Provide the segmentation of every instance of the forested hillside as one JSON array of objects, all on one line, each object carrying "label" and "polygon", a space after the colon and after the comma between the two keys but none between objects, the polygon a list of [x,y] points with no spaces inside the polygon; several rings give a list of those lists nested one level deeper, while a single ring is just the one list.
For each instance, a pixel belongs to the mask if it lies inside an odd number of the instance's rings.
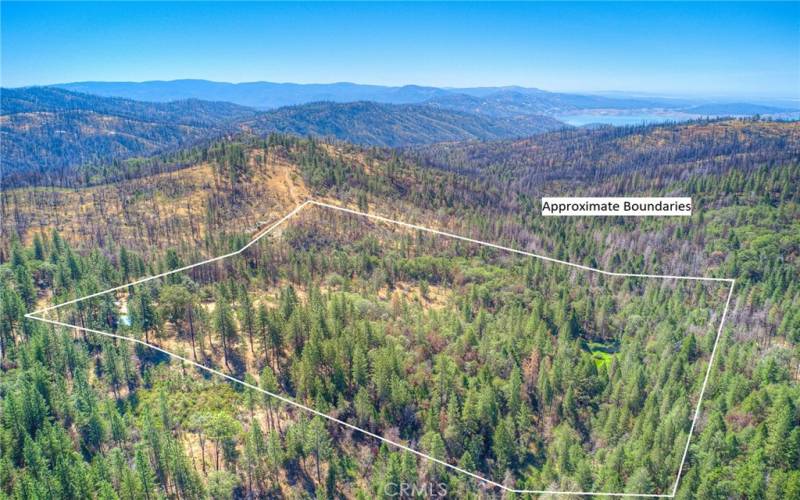
[{"label": "forested hillside", "polygon": [[23,89],[2,89],[0,107],[0,136],[2,140],[3,171],[2,180],[4,185],[18,185],[28,183],[53,183],[71,176],[73,167],[89,164],[106,163],[115,159],[147,155],[188,146],[193,143],[234,130],[231,123],[254,114],[253,110],[229,103],[189,100],[166,103],[147,103],[118,98],[103,98],[47,87],[35,87]]},{"label": "forested hillside", "polygon": [[332,139],[338,139],[357,144],[388,146],[408,146],[450,141],[485,140],[525,136],[565,128],[565,124],[553,118],[539,115],[521,114],[491,118],[462,111],[454,111],[427,106],[382,104],[362,101],[353,103],[315,103],[283,108],[263,114],[247,125],[253,131],[261,134],[272,132],[291,133],[302,136],[313,136]]},{"label": "forested hillside", "polygon": [[196,145],[207,146],[210,141],[232,134],[245,132],[263,135],[275,132],[340,140],[367,145],[390,146],[410,146],[444,141],[483,140],[520,137],[567,127],[561,122],[549,117],[528,114],[513,116],[487,116],[420,105],[397,105],[362,102],[347,103],[319,102],[264,112],[226,102],[213,102],[194,99],[155,103],[77,93],[53,87],[31,87],[19,89],[2,89],[0,96],[0,132],[3,160],[2,181],[4,186],[70,184],[75,181],[77,166],[103,168],[116,160],[166,153],[182,155],[184,149]]},{"label": "forested hillside", "polygon": [[655,108],[679,109],[683,103],[679,100],[653,99],[610,98],[601,96],[582,95],[548,92],[536,89],[510,87],[498,89],[485,89],[481,92],[476,89],[465,89],[461,91],[435,96],[429,99],[426,104],[437,107],[493,116],[514,116],[522,114],[535,114],[554,115],[600,109],[629,110]]},{"label": "forested hillside", "polygon": [[254,111],[249,108],[225,102],[192,99],[178,100],[165,103],[155,103],[117,98],[100,98],[87,94],[71,92],[51,87],[32,87],[20,89],[2,89],[2,115],[10,115],[19,113],[80,111],[91,112],[102,115],[112,115],[125,118],[138,119],[144,115],[154,122],[206,127],[221,126],[231,121],[254,115]]},{"label": "forested hillside", "polygon": [[[0,207],[3,223],[1,314],[2,382],[0,495],[13,497],[112,498],[382,497],[398,482],[440,485],[455,499],[499,492],[446,469],[185,366],[144,347],[26,320],[23,313],[235,249],[308,196],[600,268],[623,271],[737,278],[737,283],[677,498],[800,498],[800,179],[797,123],[727,121],[637,128],[555,132],[520,141],[445,145],[402,152],[278,136],[225,140],[172,157],[118,164],[129,174],[122,178],[109,166],[85,172],[85,187],[4,190]],[[310,212],[238,258],[59,310],[61,320],[136,337],[225,371],[512,487],[533,489],[670,492],[724,300],[724,290],[669,282],[601,279],[559,267],[322,212]],[[536,198],[542,194],[692,195],[696,208],[691,218],[541,218]]]},{"label": "forested hillside", "polygon": [[800,157],[800,130],[796,122],[776,122],[752,120],[717,120],[692,122],[673,126],[606,127],[595,129],[570,129],[520,140],[495,142],[486,144],[442,144],[417,149],[417,159],[439,168],[499,176],[516,192],[531,194],[541,192],[546,183],[561,180],[569,181],[574,186],[577,181],[591,191],[597,185],[597,192],[608,192],[609,186],[602,185],[604,181],[617,175],[634,175],[630,180],[649,184],[659,179],[669,182],[690,173],[712,174],[725,172],[734,167],[749,167],[790,162]]}]

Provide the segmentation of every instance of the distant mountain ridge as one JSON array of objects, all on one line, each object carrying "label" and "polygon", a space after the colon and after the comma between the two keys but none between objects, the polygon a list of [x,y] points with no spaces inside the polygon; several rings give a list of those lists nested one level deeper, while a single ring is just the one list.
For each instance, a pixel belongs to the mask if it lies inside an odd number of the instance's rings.
[{"label": "distant mountain ridge", "polygon": [[[520,138],[569,127],[554,117],[593,110],[597,113],[622,113],[648,106],[674,110],[684,117],[770,115],[781,118],[782,108],[746,103],[702,103],[690,105],[685,101],[655,98],[640,99],[557,93],[522,87],[444,89],[420,86],[389,87],[348,83],[303,85],[266,83],[232,84],[192,80],[166,82],[124,83],[80,83],[64,85],[89,92],[128,93],[139,100],[71,91],[58,86],[0,89],[0,136],[2,140],[3,182],[19,183],[53,174],[65,174],[76,166],[89,163],[104,164],[114,160],[173,151],[230,134],[249,133],[263,135],[273,132],[322,137],[365,145],[394,147],[417,146],[446,142],[477,141]],[[261,102],[261,110],[230,101]],[[290,106],[272,107],[285,102],[298,103]]]},{"label": "distant mountain ridge", "polygon": [[185,99],[219,100],[263,110],[323,101],[339,102],[371,101],[380,103],[401,104],[419,103],[435,97],[448,94],[447,90],[431,87],[412,85],[397,87],[390,87],[375,85],[364,85],[346,82],[327,84],[307,84],[260,82],[238,83],[215,82],[204,80],[174,80],[170,81],[127,82],[82,82],[59,84],[53,86],[62,89],[107,97],[118,97],[155,102],[166,102]]},{"label": "distant mountain ridge", "polygon": [[620,108],[669,107],[675,104],[671,99],[634,99],[548,92],[538,89],[513,86],[507,87],[445,88],[414,85],[397,86],[364,85],[346,82],[326,84],[307,84],[260,82],[236,83],[215,82],[203,80],[175,80],[171,81],[126,82],[81,82],[58,84],[53,86],[67,90],[103,96],[162,102],[185,99],[219,100],[260,109],[268,109],[319,101],[343,102],[369,101],[392,104],[417,104],[442,100],[446,101],[448,97],[461,96],[492,100],[518,98],[526,100],[525,111],[531,114],[593,108]]},{"label": "distant mountain ridge", "polygon": [[94,95],[69,91],[54,87],[30,87],[21,89],[2,89],[2,104],[0,114],[5,115],[29,112],[49,112],[86,111],[101,114],[109,114],[121,117],[139,119],[143,115],[148,115],[150,121],[156,121],[172,125],[185,125],[202,127],[223,125],[232,121],[254,116],[257,112],[250,108],[228,102],[191,99],[178,100],[167,102],[147,102],[114,97],[100,98]]},{"label": "distant mountain ridge", "polygon": [[478,96],[461,93],[438,96],[428,100],[424,104],[436,107],[493,116],[514,116],[524,114],[536,114],[555,115],[584,110],[613,108],[622,110],[635,109],[646,107],[666,107],[664,103],[652,101],[642,101],[618,99],[610,103],[608,98],[554,93],[540,91],[536,92],[512,90],[501,90],[496,92]]},{"label": "distant mountain ridge", "polygon": [[185,147],[203,140],[236,131],[236,122],[256,115],[255,110],[229,103],[188,100],[165,103],[142,102],[119,98],[105,98],[48,87],[33,87],[21,89],[2,89],[0,95],[0,134],[3,164],[2,179],[4,185],[25,182],[29,179],[51,175],[60,176],[74,166],[136,156],[144,156]]},{"label": "distant mountain ridge", "polygon": [[173,151],[228,134],[251,133],[262,135],[277,132],[323,137],[366,145],[387,146],[412,146],[447,141],[486,140],[521,137],[562,128],[568,126],[550,117],[534,115],[490,116],[420,104],[392,104],[360,101],[351,103],[317,102],[263,111],[225,102],[213,102],[193,99],[165,102],[145,102],[116,97],[102,97],[51,87],[32,87],[20,89],[2,89],[0,104],[0,133],[3,162],[2,180],[7,184],[23,184],[47,176],[64,177],[74,167],[90,163],[107,163],[113,160]]},{"label": "distant mountain ridge", "polygon": [[166,102],[191,99],[228,102],[261,110],[268,110],[318,102],[344,103],[366,101],[384,104],[417,104],[493,117],[510,117],[524,114],[547,115],[558,118],[578,114],[639,114],[655,111],[685,118],[712,116],[748,116],[759,114],[784,119],[796,118],[800,112],[800,104],[736,102],[722,99],[677,98],[629,93],[579,94],[547,91],[519,86],[444,88],[416,85],[394,86],[369,85],[346,82],[323,84],[308,84],[261,82],[231,83],[202,80],[174,80],[170,81],[125,82],[80,82],[57,84],[53,87],[105,97],[116,97],[155,102]]},{"label": "distant mountain ridge", "polygon": [[686,112],[695,114],[714,115],[746,116],[760,114],[777,114],[790,112],[791,108],[781,108],[774,106],[738,102],[736,103],[712,103],[699,105],[686,108]]}]

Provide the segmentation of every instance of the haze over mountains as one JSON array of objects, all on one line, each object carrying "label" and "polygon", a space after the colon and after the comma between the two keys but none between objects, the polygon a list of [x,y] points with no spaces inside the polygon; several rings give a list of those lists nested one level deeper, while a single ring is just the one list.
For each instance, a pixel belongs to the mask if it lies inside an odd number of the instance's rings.
[{"label": "haze over mountains", "polygon": [[459,141],[513,139],[569,127],[569,117],[580,115],[583,124],[623,117],[634,123],[643,112],[661,119],[683,120],[713,116],[743,116],[760,115],[775,118],[797,118],[798,110],[759,103],[714,102],[666,98],[587,95],[549,92],[522,87],[437,88],[412,85],[396,87],[347,83],[309,84],[256,82],[236,84],[194,80],[138,82],[85,82],[2,90],[0,128],[3,146],[3,181],[15,185],[43,175],[61,176],[77,166],[173,151],[232,134],[248,133],[263,135],[273,132],[320,137],[364,145],[402,147]]},{"label": "haze over mountains", "polygon": [[341,102],[315,102],[263,111],[227,102],[202,100],[193,98],[166,102],[146,102],[117,97],[102,97],[51,87],[3,89],[0,129],[3,145],[3,182],[15,184],[43,175],[61,176],[76,166],[171,151],[230,134],[241,133],[265,134],[279,132],[303,136],[309,135],[359,144],[394,147],[427,144],[446,141],[489,140],[527,136],[566,127],[563,123],[551,117],[532,114],[513,115],[496,113],[482,114],[421,104],[394,104],[369,101]]},{"label": "haze over mountains", "polygon": [[[117,97],[156,102],[166,102],[185,99],[197,99],[229,102],[258,109],[270,109],[319,101],[342,102],[369,101],[392,104],[432,104],[444,108],[483,113],[495,113],[498,106],[510,112],[554,115],[589,110],[617,110],[656,109],[682,111],[701,105],[724,103],[729,105],[725,112],[735,115],[752,115],[749,104],[732,101],[710,102],[706,99],[682,99],[648,96],[630,96],[620,93],[613,96],[562,93],[518,86],[447,88],[415,85],[395,86],[368,85],[345,82],[325,84],[308,84],[261,82],[233,83],[193,80],[132,82],[76,82],[53,85],[67,90],[109,97]],[[765,107],[759,113],[780,113],[797,111],[800,106],[778,106],[761,104]],[[700,108],[697,114],[706,113]]]},{"label": "haze over mountains", "polygon": [[102,96],[111,96],[156,102],[165,102],[183,99],[222,100],[259,109],[270,109],[319,101],[343,102],[366,101],[397,104],[419,103],[434,97],[449,94],[446,90],[430,87],[415,86],[393,87],[347,83],[321,84],[306,84],[259,82],[243,83],[238,84],[203,80],[175,80],[171,81],[128,82],[79,82],[54,85],[55,87]]},{"label": "haze over mountains", "polygon": [[166,102],[185,99],[220,100],[261,109],[270,109],[319,101],[342,102],[367,101],[394,104],[411,104],[427,102],[441,103],[441,107],[463,106],[457,102],[462,99],[477,102],[491,102],[499,100],[519,100],[538,104],[527,108],[527,112],[562,111],[589,108],[630,108],[676,107],[686,103],[667,99],[632,99],[553,93],[537,89],[514,86],[502,87],[444,88],[410,85],[395,87],[349,83],[309,84],[260,82],[238,83],[215,82],[203,80],[175,80],[171,81],[128,82],[79,82],[53,85],[62,89],[108,97],[119,97],[156,102]]}]

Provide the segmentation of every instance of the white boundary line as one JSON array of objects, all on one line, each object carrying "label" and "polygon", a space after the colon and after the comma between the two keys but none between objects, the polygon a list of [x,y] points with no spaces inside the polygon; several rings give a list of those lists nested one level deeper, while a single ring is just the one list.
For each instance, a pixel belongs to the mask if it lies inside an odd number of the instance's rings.
[{"label": "white boundary line", "polygon": [[714,345],[710,355],[708,365],[699,396],[698,402],[690,428],[689,433],[682,457],[675,483],[673,489],[672,494],[673,498],[676,494],[682,472],[689,448],[692,435],[701,411],[701,407],[703,398],[712,368],[719,341],[721,337],[724,322],[726,317],[733,293],[735,285],[735,281],[733,281],[730,287],[716,336]]},{"label": "white boundary line", "polygon": [[[508,492],[523,494],[585,495],[590,496],[623,497],[673,498],[676,494],[696,423],[700,415],[703,399],[735,285],[735,279],[686,276],[624,273],[611,272],[462,236],[434,229],[309,199],[298,206],[264,230],[239,250],[152,276],[147,277],[119,286],[27,313],[24,317],[53,325],[76,329],[138,344],[150,348],[218,376],[275,398],[281,401],[426,459]],[[138,339],[69,324],[45,318],[38,315],[75,303],[193,268],[240,254],[309,205],[314,205],[426,232],[565,265],[610,276],[721,282],[731,283],[706,371],[674,486],[670,494],[621,493],[514,489],[461,468],[326,414],[283,396],[271,392],[194,361]]]},{"label": "white boundary line", "polygon": [[565,261],[525,251],[478,240],[443,231],[404,222],[384,217],[326,203],[311,200],[310,203],[319,206],[369,218],[392,224],[398,225],[451,238],[523,255],[540,259],[545,261],[557,263],[610,276],[625,277],[634,277],[668,279],[676,279],[706,281],[727,282],[732,283],[736,280],[728,278],[716,278],[689,276],[659,275],[651,274],[617,273]]}]

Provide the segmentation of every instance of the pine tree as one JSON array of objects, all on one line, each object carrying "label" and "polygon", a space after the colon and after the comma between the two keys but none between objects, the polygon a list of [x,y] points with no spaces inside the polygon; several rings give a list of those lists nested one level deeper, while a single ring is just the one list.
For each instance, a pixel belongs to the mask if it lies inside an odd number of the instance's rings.
[{"label": "pine tree", "polygon": [[138,481],[137,496],[149,500],[155,497],[155,486],[156,478],[151,468],[151,466],[141,446],[139,446],[136,451],[135,455],[136,477]]},{"label": "pine tree", "polygon": [[315,416],[310,422],[305,431],[305,446],[306,454],[313,454],[315,459],[315,465],[317,484],[321,486],[322,480],[320,470],[320,460],[327,460],[330,456],[332,452],[332,446],[331,441],[324,423],[321,417]]},{"label": "pine tree", "polygon": [[500,420],[495,428],[492,441],[492,449],[494,453],[496,464],[498,474],[505,474],[506,469],[514,467],[515,459],[515,442],[506,420]]},{"label": "pine tree", "polygon": [[230,370],[229,360],[230,346],[236,339],[238,335],[230,306],[221,293],[218,293],[216,299],[216,306],[214,312],[213,323],[213,327],[219,335],[222,342],[224,362],[225,366]]},{"label": "pine tree", "polygon": [[253,334],[256,328],[256,314],[253,308],[252,302],[246,289],[242,288],[239,297],[238,319],[242,329],[247,333],[251,354],[255,354],[253,339]]},{"label": "pine tree", "polygon": [[157,327],[157,314],[152,302],[149,292],[145,288],[140,288],[135,298],[136,306],[133,312],[134,323],[140,331],[145,334],[145,342],[150,343],[149,337],[149,333]]}]

